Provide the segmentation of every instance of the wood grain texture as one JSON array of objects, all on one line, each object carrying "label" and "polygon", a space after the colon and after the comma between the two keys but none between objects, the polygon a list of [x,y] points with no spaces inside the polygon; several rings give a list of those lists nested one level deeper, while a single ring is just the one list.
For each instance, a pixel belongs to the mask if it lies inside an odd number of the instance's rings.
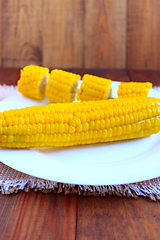
[{"label": "wood grain texture", "polygon": [[3,47],[3,68],[16,67],[20,68],[29,64],[33,64],[42,65],[42,31],[41,33],[42,28],[41,23],[42,25],[42,0],[34,0],[36,1],[26,0],[14,1],[8,0],[10,1],[3,1],[3,43],[2,41]]},{"label": "wood grain texture", "polygon": [[0,239],[3,240],[20,240],[24,239],[29,240],[29,239],[40,240],[54,239],[59,240],[70,240],[75,239],[76,227],[77,196],[75,195],[70,196],[51,194],[44,194],[40,192],[36,193],[32,191],[28,193],[21,192],[7,196],[0,195],[0,204],[1,208],[0,215],[0,230],[1,234]]},{"label": "wood grain texture", "polygon": [[81,75],[82,78],[84,74],[89,74],[97,76],[106,78],[116,81],[126,81],[124,82],[130,81],[129,74],[128,76],[128,71],[124,69],[87,69],[83,68],[79,69],[74,68],[72,69],[65,69],[65,70],[73,72]]},{"label": "wood grain texture", "polygon": [[119,68],[154,70],[160,70],[160,14],[160,2],[155,0],[105,0],[86,0],[37,0],[33,1],[29,0],[6,0],[0,0],[0,67],[9,68],[21,68],[26,65],[31,64],[43,65],[52,68]]},{"label": "wood grain texture", "polygon": [[139,240],[153,239],[151,240],[159,239],[160,231],[159,225],[160,223],[160,216],[159,218],[160,210],[160,206],[158,202],[156,203],[147,200],[143,198],[138,198],[138,200],[132,199],[113,197],[108,197],[104,198],[98,197],[78,197],[78,208],[77,231],[77,240],[117,240],[121,239],[126,240]]},{"label": "wood grain texture", "polygon": [[83,48],[83,0],[54,0],[54,5],[52,0],[44,0],[43,3],[43,65],[52,68],[57,68],[82,67]]},{"label": "wood grain texture", "polygon": [[146,71],[138,70],[131,70],[127,71],[129,72],[130,79],[135,82],[152,82],[153,84],[153,86],[160,86],[160,71],[156,70],[158,71],[144,70]]},{"label": "wood grain texture", "polygon": [[160,23],[159,25],[160,17],[159,13],[160,11],[160,1],[152,0],[140,0],[142,1],[136,0],[128,0],[128,16],[127,20],[128,24],[127,55],[127,65],[128,69],[145,69],[156,70],[160,69],[160,43],[159,45],[160,39]]},{"label": "wood grain texture", "polygon": [[3,85],[1,84],[12,85],[16,85],[17,82],[20,78],[20,70],[18,69],[0,69],[0,84]]},{"label": "wood grain texture", "polygon": [[126,68],[126,13],[127,5],[126,0],[109,0],[105,1],[101,0],[97,1],[98,0],[86,0],[85,3],[85,8],[84,31],[84,68]]}]

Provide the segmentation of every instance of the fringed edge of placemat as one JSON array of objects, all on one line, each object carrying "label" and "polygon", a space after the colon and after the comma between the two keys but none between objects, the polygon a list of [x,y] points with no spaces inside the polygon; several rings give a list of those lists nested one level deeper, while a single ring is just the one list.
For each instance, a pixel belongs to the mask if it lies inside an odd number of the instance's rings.
[{"label": "fringed edge of placemat", "polygon": [[29,177],[28,179],[16,180],[10,180],[0,181],[0,190],[2,194],[6,194],[7,195],[12,193],[16,193],[20,190],[22,190],[26,192],[28,192],[32,189],[35,191],[40,191],[44,193],[48,193],[52,192],[57,193],[62,193],[67,195],[72,194],[76,194],[86,196],[99,196],[104,197],[108,195],[110,196],[127,197],[137,198],[140,196],[147,197],[153,201],[160,200],[160,192],[159,179],[154,179],[147,182],[143,182],[130,184],[116,185],[93,186],[83,185],[78,185],[61,183],[34,178]]},{"label": "fringed edge of placemat", "polygon": [[12,193],[16,193],[21,190],[28,192],[32,189],[35,191],[40,191],[44,193],[54,192],[55,193],[63,193],[68,195],[71,194],[76,194],[86,196],[100,196],[104,197],[108,195],[110,196],[127,197],[137,198],[139,196],[147,197],[153,201],[160,200],[160,177],[145,181],[137,183],[126,184],[118,185],[109,185],[97,186],[81,185],[61,183],[42,179],[38,178],[25,174],[13,169],[10,167],[0,162],[0,192],[7,195]]}]

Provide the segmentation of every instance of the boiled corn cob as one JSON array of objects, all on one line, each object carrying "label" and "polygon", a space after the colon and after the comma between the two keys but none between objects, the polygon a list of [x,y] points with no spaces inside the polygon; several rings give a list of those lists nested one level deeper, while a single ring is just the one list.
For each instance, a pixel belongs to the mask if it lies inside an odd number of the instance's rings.
[{"label": "boiled corn cob", "polygon": [[32,65],[27,65],[29,66],[25,66],[21,71],[20,77],[21,77],[17,84],[18,91],[24,95],[38,100],[42,100],[44,98],[45,94],[45,87],[49,78],[49,69],[44,67]]},{"label": "boiled corn cob", "polygon": [[160,129],[160,99],[145,97],[139,97],[135,98],[121,98],[97,101],[90,101],[67,103],[61,103],[28,107],[19,109],[5,111],[0,113],[0,146],[10,148],[27,148],[59,146],[66,146],[84,144],[88,144],[100,142],[106,142],[138,138],[149,136],[149,135],[158,133]]},{"label": "boiled corn cob", "polygon": [[112,80],[99,77],[87,74],[85,74],[82,79],[83,80],[81,85],[79,89],[78,88],[76,92],[77,94],[77,100],[83,101],[94,100],[101,100],[110,98],[112,94],[112,90],[111,86]]},{"label": "boiled corn cob", "polygon": [[118,97],[128,97],[143,96],[147,96],[149,92],[149,91],[152,87],[152,83],[148,82],[142,83],[144,82],[123,82],[119,84],[117,93],[118,95]]},{"label": "boiled corn cob", "polygon": [[76,91],[78,84],[79,80],[80,82],[81,76],[77,74],[76,74],[61,70],[55,69],[51,71],[51,75],[50,78],[46,87],[46,93],[45,93],[49,101],[57,103],[58,102],[71,102],[75,100],[76,96]]}]

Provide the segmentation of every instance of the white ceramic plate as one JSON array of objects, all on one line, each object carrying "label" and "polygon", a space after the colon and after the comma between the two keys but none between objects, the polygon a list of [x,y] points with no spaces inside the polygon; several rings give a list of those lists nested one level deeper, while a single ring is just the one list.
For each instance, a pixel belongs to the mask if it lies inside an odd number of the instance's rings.
[{"label": "white ceramic plate", "polygon": [[[49,180],[66,183],[89,185],[106,185],[132,183],[145,180],[160,176],[160,132],[156,135],[153,135],[147,138],[120,142],[96,144],[83,146],[67,147],[62,148],[58,147],[38,149],[22,150],[13,150],[0,148],[0,161],[13,168],[24,173],[37,177]],[[40,104],[45,104],[49,102],[46,99],[42,101],[35,101],[25,97],[18,93],[0,102],[0,111],[2,111],[13,108],[18,108]],[[156,90],[152,89],[148,95],[160,98],[160,92]],[[113,82],[113,97],[117,97],[118,82]]]}]

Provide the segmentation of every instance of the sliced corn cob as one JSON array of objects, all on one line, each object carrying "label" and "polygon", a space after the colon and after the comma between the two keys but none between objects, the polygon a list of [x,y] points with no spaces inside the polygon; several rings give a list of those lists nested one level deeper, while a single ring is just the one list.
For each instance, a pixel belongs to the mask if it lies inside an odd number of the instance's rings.
[{"label": "sliced corn cob", "polygon": [[160,128],[160,99],[145,97],[138,97],[136,98],[120,98],[107,100],[66,103],[62,103],[36,106],[19,109],[5,111],[0,113],[0,146],[10,148],[27,148],[59,146],[66,146],[84,144],[88,144],[100,142],[106,142],[145,137],[159,132]]},{"label": "sliced corn cob", "polygon": [[55,69],[51,71],[51,75],[50,78],[46,87],[46,93],[45,93],[49,101],[57,103],[58,102],[71,102],[75,100],[76,96],[76,91],[78,84],[79,80],[80,82],[81,76],[77,74],[76,74],[61,70]]},{"label": "sliced corn cob", "polygon": [[101,100],[111,98],[112,94],[112,90],[111,86],[112,80],[99,77],[87,74],[85,74],[82,79],[83,80],[81,85],[79,89],[78,88],[76,92],[77,94],[77,100],[83,101],[94,100]]},{"label": "sliced corn cob", "polygon": [[152,83],[148,82],[142,83],[144,82],[123,82],[119,84],[117,93],[118,95],[118,97],[128,97],[143,96],[147,96],[149,92],[149,91],[152,87]]},{"label": "sliced corn cob", "polygon": [[24,95],[38,100],[42,100],[44,98],[45,94],[45,87],[47,83],[49,76],[49,69],[44,67],[32,65],[27,65],[29,66],[25,66],[21,71],[21,77],[17,84],[18,91]]}]

